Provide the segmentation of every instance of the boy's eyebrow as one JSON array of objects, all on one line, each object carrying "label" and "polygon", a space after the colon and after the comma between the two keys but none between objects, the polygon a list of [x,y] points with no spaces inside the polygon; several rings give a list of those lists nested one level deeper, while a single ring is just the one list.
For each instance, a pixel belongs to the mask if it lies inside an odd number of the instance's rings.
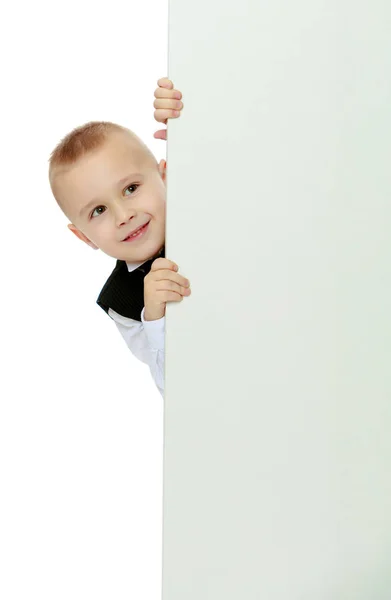
[{"label": "boy's eyebrow", "polygon": [[125,177],[118,182],[118,185],[122,185],[126,183],[128,180],[142,177],[142,174],[140,173],[134,173]]},{"label": "boy's eyebrow", "polygon": [[[119,186],[123,185],[128,181],[134,179],[141,178],[143,174],[137,173],[133,173],[123,178],[117,182],[118,187]],[[98,198],[94,198],[96,199],[93,199],[84,206],[83,206],[79,212],[79,217],[83,215],[87,210],[88,208],[98,204],[101,202]]]}]

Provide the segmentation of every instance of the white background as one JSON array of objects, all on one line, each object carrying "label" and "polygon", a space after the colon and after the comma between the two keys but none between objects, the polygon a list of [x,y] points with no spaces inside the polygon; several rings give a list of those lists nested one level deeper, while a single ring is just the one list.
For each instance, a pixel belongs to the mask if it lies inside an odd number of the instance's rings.
[{"label": "white background", "polygon": [[4,600],[39,598],[45,600],[104,598],[149,600],[161,597],[161,578],[163,403],[146,366],[132,357],[113,323],[94,302],[113,265],[112,259],[83,245],[66,227],[67,221],[52,198],[47,179],[48,158],[54,146],[71,129],[90,120],[112,120],[133,129],[149,146],[158,160],[165,157],[165,142],[152,137],[160,125],[153,120],[153,94],[159,78],[167,75],[167,3],[160,0],[93,2],[88,1],[38,2],[3,3],[0,15],[1,73],[1,314],[0,493],[0,597]]}]

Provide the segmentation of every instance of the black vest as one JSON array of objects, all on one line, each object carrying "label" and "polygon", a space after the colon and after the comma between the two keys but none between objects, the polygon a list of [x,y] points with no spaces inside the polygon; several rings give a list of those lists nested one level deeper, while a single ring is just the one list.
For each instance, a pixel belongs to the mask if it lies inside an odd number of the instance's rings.
[{"label": "black vest", "polygon": [[144,278],[150,271],[152,264],[156,258],[165,256],[165,248],[163,247],[158,255],[147,261],[133,271],[129,272],[125,261],[117,260],[116,266],[107,280],[100,293],[96,302],[107,314],[110,309],[121,315],[141,322],[141,313],[144,306]]}]

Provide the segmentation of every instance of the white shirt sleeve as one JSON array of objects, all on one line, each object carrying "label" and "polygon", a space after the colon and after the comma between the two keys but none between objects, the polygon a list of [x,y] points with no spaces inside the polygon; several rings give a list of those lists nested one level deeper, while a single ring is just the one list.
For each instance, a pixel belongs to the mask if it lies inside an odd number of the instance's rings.
[{"label": "white shirt sleeve", "polygon": [[115,322],[118,329],[132,353],[141,361],[149,366],[153,378],[162,396],[164,395],[164,375],[165,317],[154,321],[144,321],[144,308],[141,314],[142,322],[120,315],[111,309],[108,310],[109,315]]}]

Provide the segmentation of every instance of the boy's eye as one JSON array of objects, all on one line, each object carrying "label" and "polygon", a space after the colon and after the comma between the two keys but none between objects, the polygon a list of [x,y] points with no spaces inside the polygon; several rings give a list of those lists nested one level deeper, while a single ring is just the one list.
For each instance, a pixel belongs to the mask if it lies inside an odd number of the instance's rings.
[{"label": "boy's eye", "polygon": [[[106,207],[104,206],[97,206],[92,212],[90,216],[90,218],[94,218],[104,213],[106,209]],[[128,195],[126,192],[130,190],[134,189],[133,193],[138,189],[139,185],[140,184],[133,184],[124,189],[124,193],[126,196],[133,195],[131,191]]]},{"label": "boy's eye", "polygon": [[129,195],[130,194],[126,194],[126,192],[132,188],[135,188],[135,192],[139,186],[138,184],[131,184],[133,185],[129,185],[126,189],[125,187],[124,193],[125,192],[125,195]]},{"label": "boy's eye", "polygon": [[100,215],[101,214],[106,210],[106,207],[102,206],[99,206],[95,208],[91,214],[91,218],[93,218]]}]

